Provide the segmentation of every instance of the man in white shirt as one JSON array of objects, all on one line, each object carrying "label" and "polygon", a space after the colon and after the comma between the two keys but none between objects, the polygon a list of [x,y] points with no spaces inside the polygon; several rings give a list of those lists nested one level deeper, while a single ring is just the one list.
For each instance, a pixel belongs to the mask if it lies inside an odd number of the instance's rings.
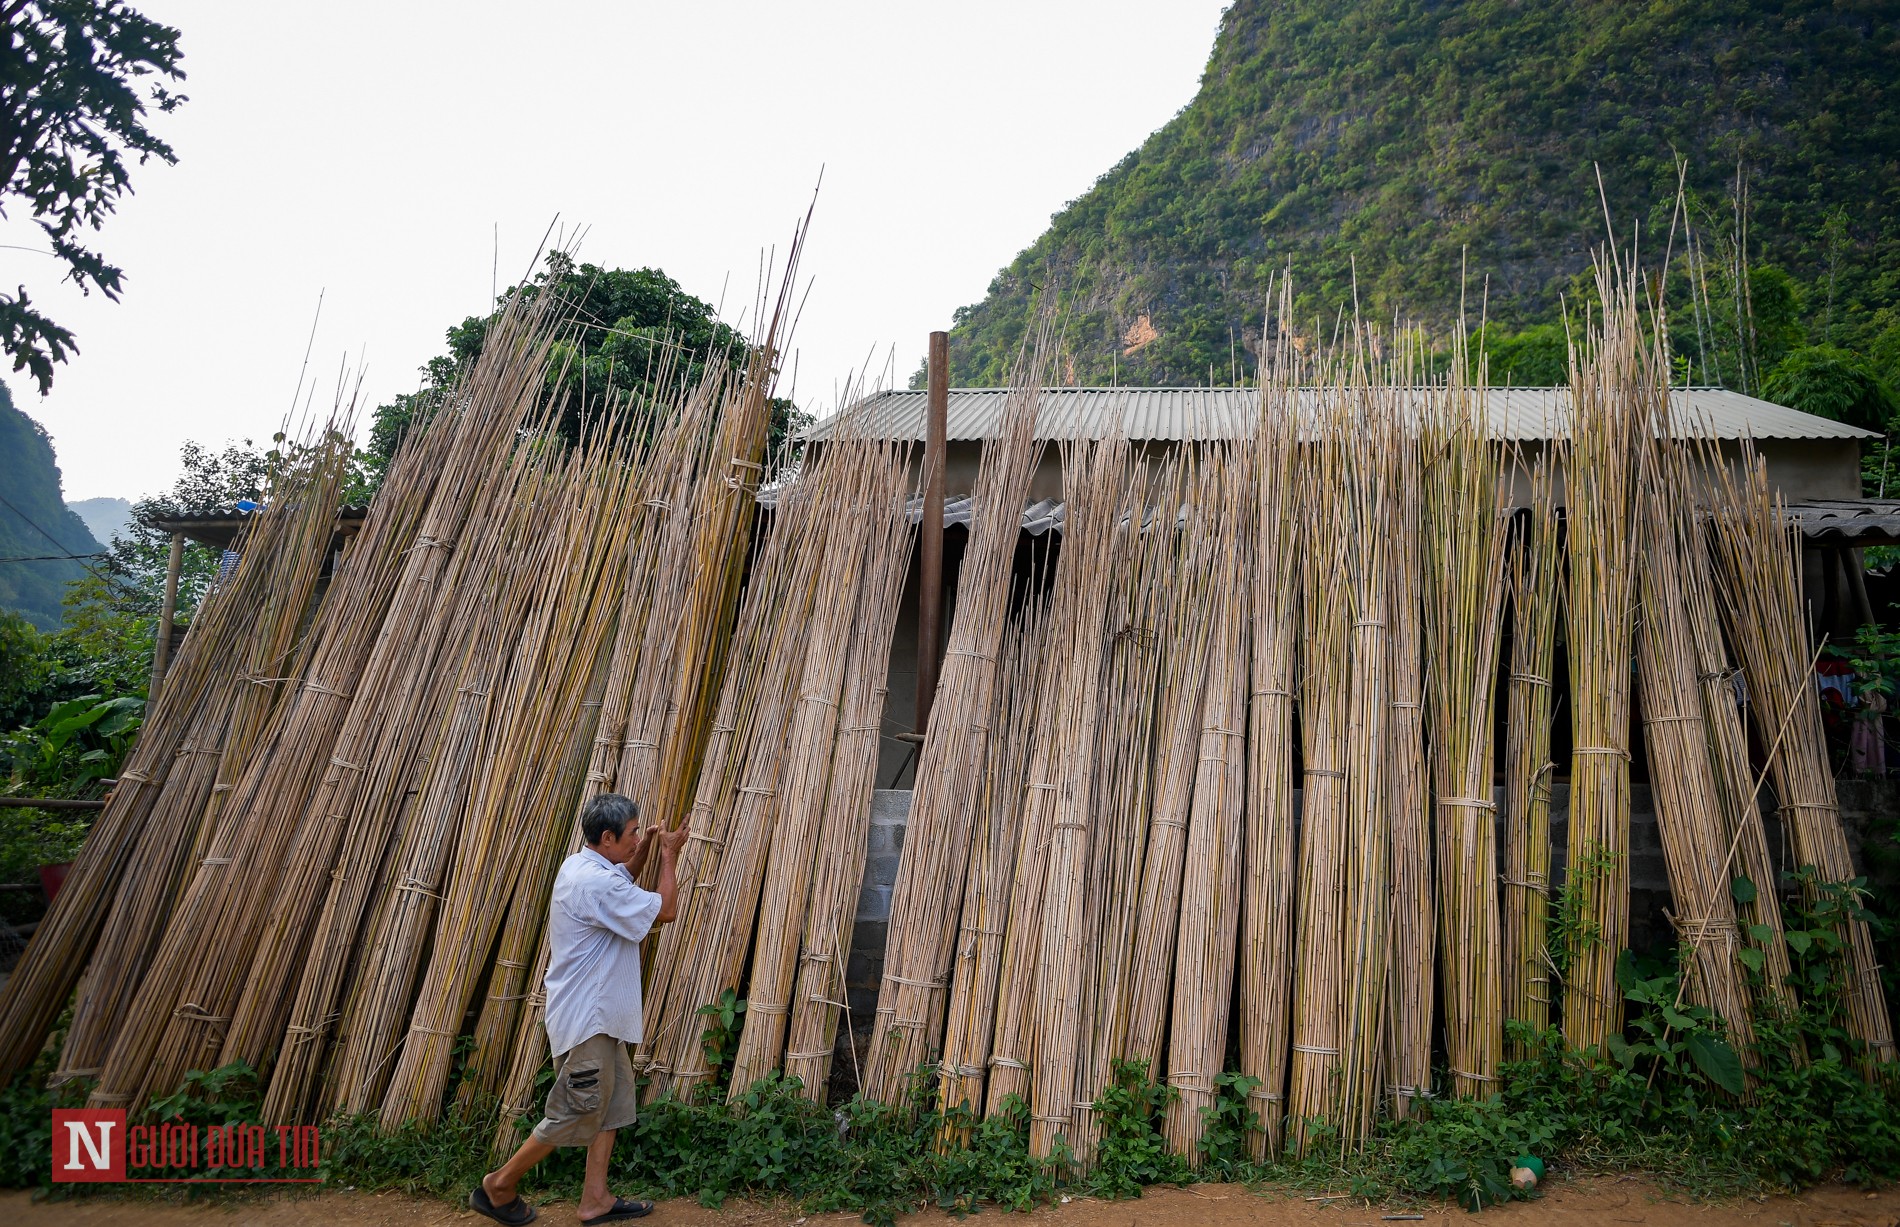
[{"label": "man in white shirt", "polygon": [[[655,926],[672,922],[677,912],[676,860],[689,832],[685,826],[665,833],[656,825],[641,831],[637,806],[623,795],[602,793],[589,801],[580,815],[585,847],[564,861],[553,888],[548,925],[550,960],[545,979],[545,1020],[557,1070],[541,1123],[502,1168],[488,1174],[470,1196],[469,1207],[511,1227],[533,1222],[538,1212],[516,1192],[520,1177],[559,1146],[588,1146],[579,1221],[586,1227],[643,1217],[653,1203],[615,1198],[608,1190],[607,1173],[617,1129],[631,1125],[637,1117],[637,1087],[625,1045],[642,1040],[641,943]],[[656,844],[661,856],[656,893],[641,889],[634,880]]]}]

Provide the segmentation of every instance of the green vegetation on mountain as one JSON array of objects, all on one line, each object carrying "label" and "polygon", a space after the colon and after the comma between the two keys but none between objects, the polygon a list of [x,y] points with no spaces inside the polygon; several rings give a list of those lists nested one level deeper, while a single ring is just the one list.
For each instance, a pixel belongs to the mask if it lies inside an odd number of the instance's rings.
[{"label": "green vegetation on mountain", "polygon": [[102,548],[79,518],[63,502],[60,475],[50,438],[40,425],[14,406],[10,392],[0,383],[0,609],[16,611],[41,630],[52,630],[60,625],[62,600],[68,583],[86,574],[84,564],[69,557],[97,555]]},{"label": "green vegetation on mountain", "polygon": [[1043,289],[1058,294],[1066,323],[1065,382],[1193,385],[1251,373],[1271,279],[1292,266],[1298,331],[1328,333],[1341,309],[1381,321],[1404,315],[1444,334],[1463,308],[1473,324],[1485,313],[1494,376],[1541,384],[1561,368],[1563,310],[1587,300],[1591,249],[1605,239],[1605,203],[1622,244],[1640,223],[1644,258],[1660,266],[1684,165],[1693,254],[1679,227],[1670,268],[1672,321],[1681,377],[1759,391],[1784,360],[1818,345],[1779,385],[1821,388],[1818,400],[1858,416],[1876,410],[1900,369],[1900,7],[1874,0],[1638,0],[1634,3],[1531,4],[1515,0],[1238,0],[1226,14],[1196,98],[1055,218],[1047,231],[996,276],[984,301],[958,311],[950,345],[954,380],[977,385],[1000,383]]}]

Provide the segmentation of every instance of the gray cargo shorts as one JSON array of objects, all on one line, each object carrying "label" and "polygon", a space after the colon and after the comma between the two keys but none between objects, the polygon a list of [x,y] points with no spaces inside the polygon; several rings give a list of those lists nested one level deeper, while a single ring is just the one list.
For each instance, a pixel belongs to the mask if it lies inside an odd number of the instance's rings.
[{"label": "gray cargo shorts", "polygon": [[535,1141],[554,1146],[588,1146],[599,1132],[627,1127],[637,1120],[637,1087],[625,1043],[605,1034],[597,1034],[575,1046],[556,1061],[555,1079],[547,1098],[543,1118],[531,1133]]}]

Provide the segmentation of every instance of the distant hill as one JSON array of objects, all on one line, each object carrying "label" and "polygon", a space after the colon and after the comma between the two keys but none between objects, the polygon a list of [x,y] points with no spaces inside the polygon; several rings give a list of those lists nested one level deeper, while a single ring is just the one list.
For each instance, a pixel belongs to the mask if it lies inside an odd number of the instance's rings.
[{"label": "distant hill", "polygon": [[84,522],[95,539],[102,543],[108,543],[132,522],[133,506],[129,500],[109,497],[99,497],[67,503],[68,507]]},{"label": "distant hill", "polygon": [[1735,227],[1732,194],[1739,159],[1748,167],[1749,258],[1790,272],[1806,339],[1874,351],[1873,337],[1900,321],[1900,7],[1888,0],[1640,0],[1636,3],[1526,3],[1521,0],[1238,0],[1225,15],[1195,99],[1054,218],[1048,230],[997,275],[983,301],[958,311],[950,345],[954,380],[978,385],[1002,382],[1029,318],[1034,285],[1056,287],[1066,308],[1069,382],[1189,383],[1228,382],[1231,360],[1250,370],[1271,275],[1292,261],[1306,331],[1355,301],[1372,320],[1401,313],[1440,325],[1456,318],[1461,262],[1468,268],[1472,317],[1488,281],[1490,320],[1508,330],[1550,322],[1605,231],[1595,164],[1621,236],[1641,221],[1652,258],[1664,243],[1677,187],[1676,155],[1687,158],[1693,211],[1717,280]]},{"label": "distant hill", "polygon": [[67,508],[62,496],[61,478],[50,438],[38,423],[16,408],[7,387],[0,383],[0,607],[17,611],[42,630],[57,629],[62,617],[61,600],[68,582],[84,574],[83,564],[57,556],[96,554],[103,548],[82,519]]}]

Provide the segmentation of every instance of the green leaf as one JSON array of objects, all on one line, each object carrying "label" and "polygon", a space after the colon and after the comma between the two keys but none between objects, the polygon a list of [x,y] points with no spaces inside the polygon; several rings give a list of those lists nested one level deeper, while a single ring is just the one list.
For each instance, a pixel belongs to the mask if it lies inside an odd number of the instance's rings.
[{"label": "green leaf", "polygon": [[1625,950],[1619,957],[1615,972],[1617,984],[1626,994],[1634,992],[1643,982],[1636,969],[1634,961],[1629,951]]},{"label": "green leaf", "polygon": [[1746,1087],[1741,1060],[1732,1047],[1722,1039],[1699,1030],[1688,1037],[1686,1047],[1689,1055],[1699,1070],[1715,1084],[1734,1095],[1741,1095]]},{"label": "green leaf", "polygon": [[1752,971],[1760,973],[1765,965],[1765,957],[1761,951],[1753,948],[1744,948],[1737,951],[1736,958]]},{"label": "green leaf", "polygon": [[1751,880],[1745,876],[1738,876],[1731,881],[1731,894],[1736,902],[1744,904],[1754,902],[1758,894],[1757,888]]},{"label": "green leaf", "polygon": [[1805,954],[1811,947],[1813,943],[1811,935],[1805,931],[1793,930],[1786,933],[1786,940],[1789,947],[1799,954]]},{"label": "green leaf", "polygon": [[1629,1045],[1622,1035],[1613,1033],[1606,1037],[1605,1046],[1610,1056],[1627,1070],[1633,1066],[1633,1057]]}]

